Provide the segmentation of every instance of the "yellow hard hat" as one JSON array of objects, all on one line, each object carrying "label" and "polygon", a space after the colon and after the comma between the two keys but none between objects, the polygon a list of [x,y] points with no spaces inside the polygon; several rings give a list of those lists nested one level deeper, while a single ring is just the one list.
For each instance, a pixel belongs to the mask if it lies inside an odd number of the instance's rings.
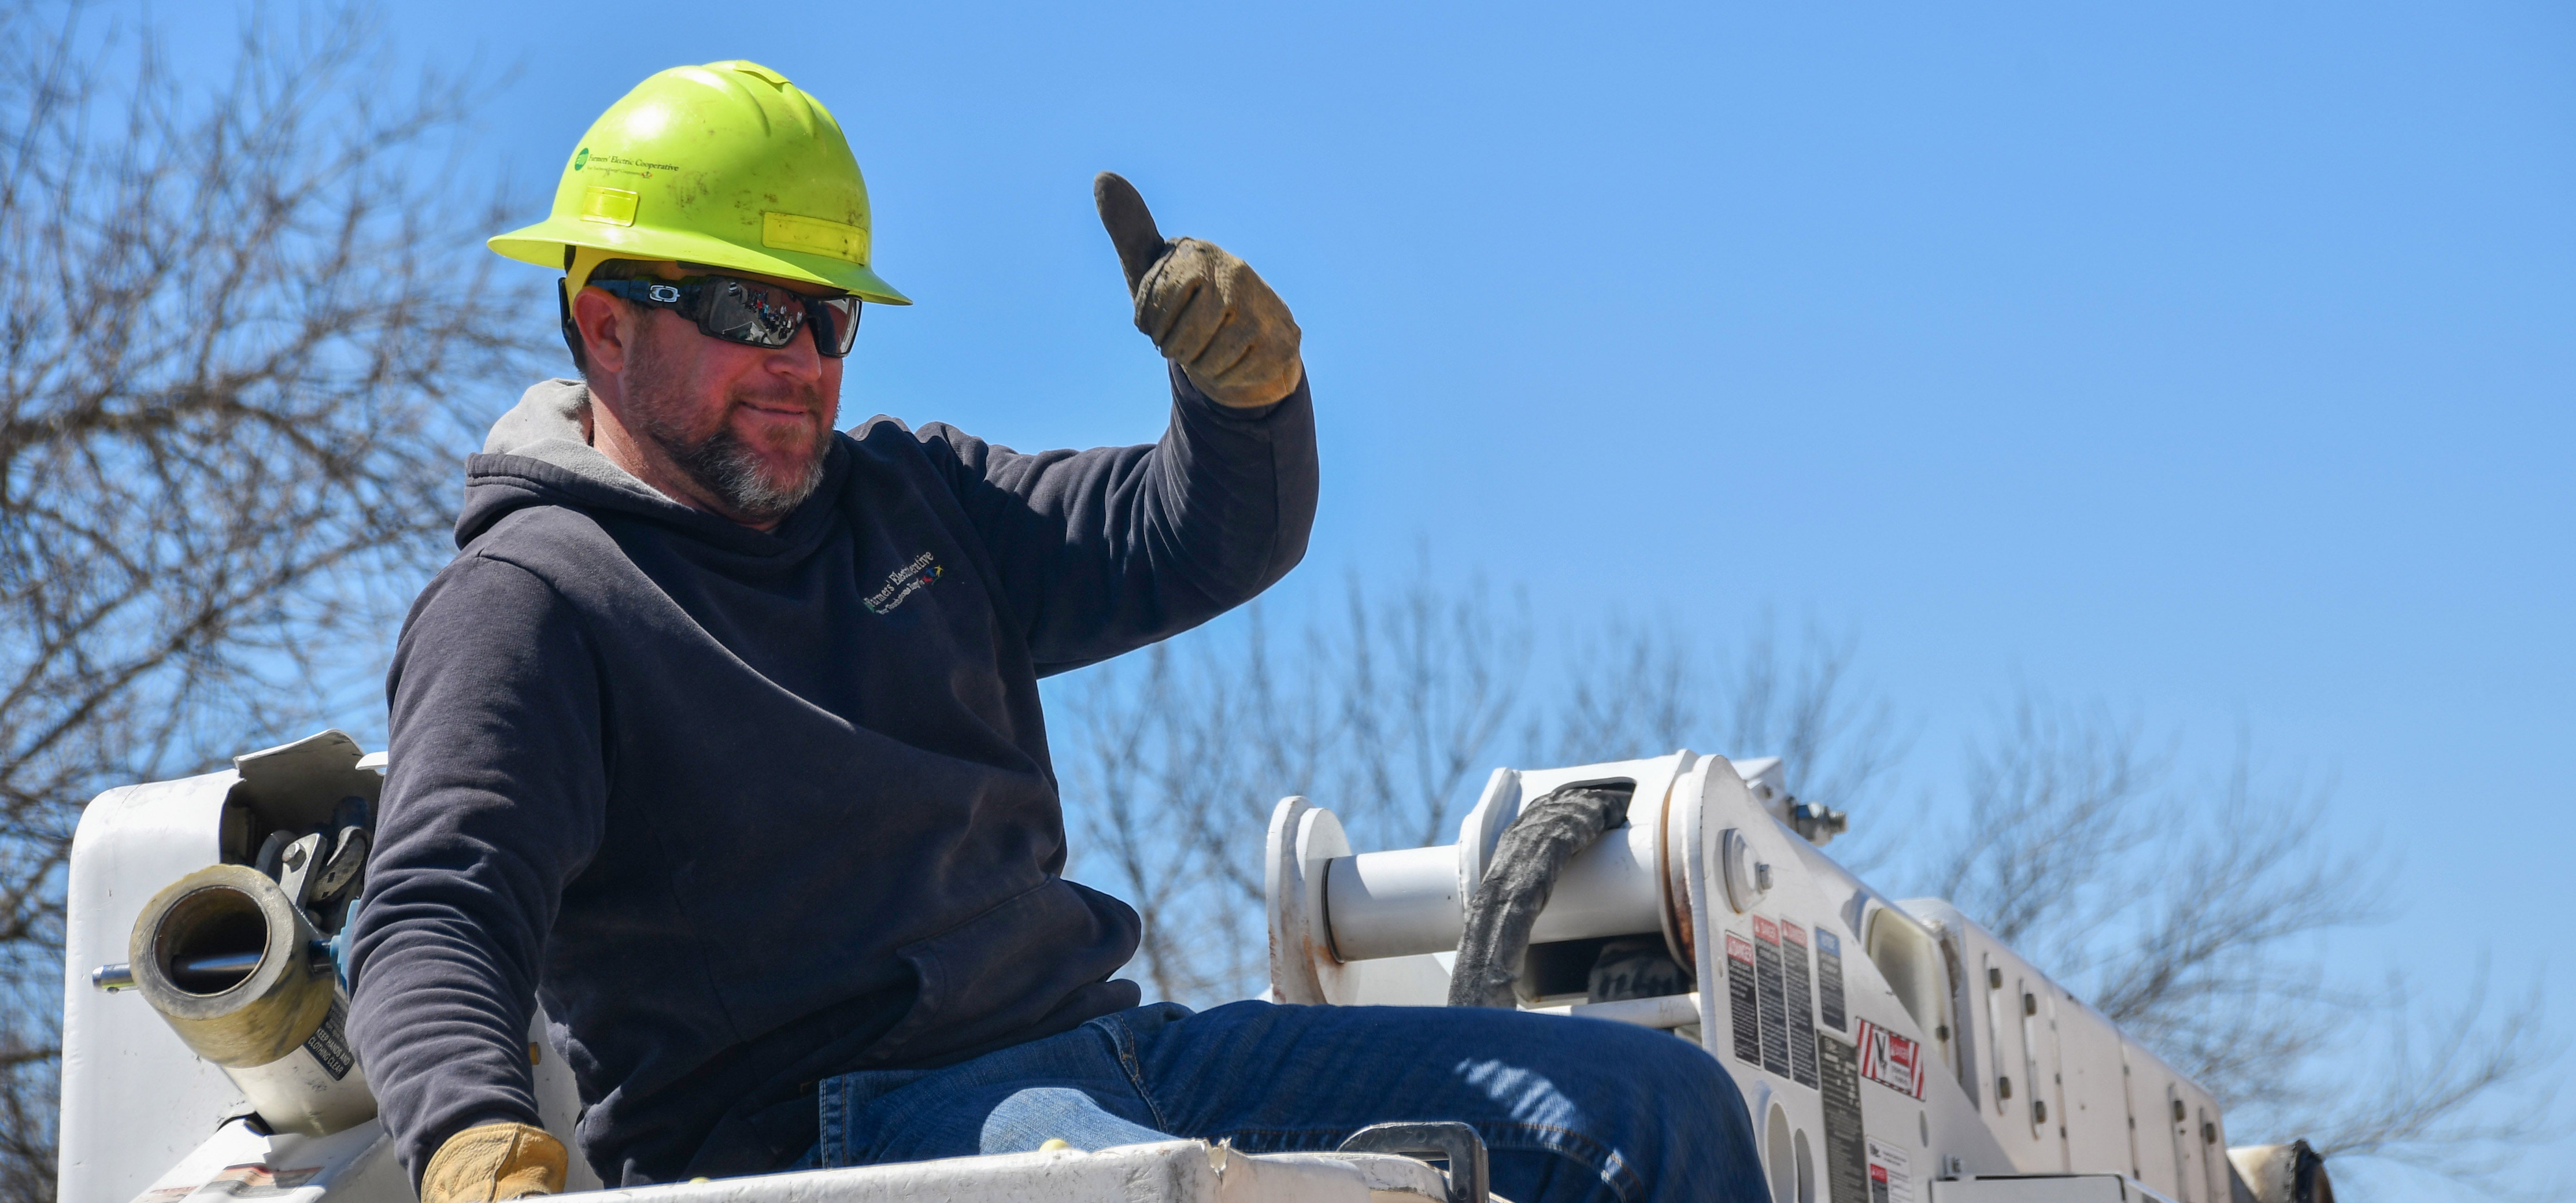
[{"label": "yellow hard hat", "polygon": [[665,69],[642,82],[597,119],[567,161],[547,220],[488,239],[491,250],[513,259],[564,270],[567,303],[604,259],[674,260],[773,276],[836,288],[873,303],[906,305],[912,302],[872,271],[870,207],[865,183],[842,130],[823,105],[776,72],[747,60]]}]

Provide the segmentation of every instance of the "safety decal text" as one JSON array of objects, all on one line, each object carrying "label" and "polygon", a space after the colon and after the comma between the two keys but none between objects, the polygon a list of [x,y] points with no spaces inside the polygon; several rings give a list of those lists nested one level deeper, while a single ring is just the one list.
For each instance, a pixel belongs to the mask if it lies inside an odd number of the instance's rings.
[{"label": "safety decal text", "polygon": [[1911,1203],[1911,1189],[1907,1158],[1898,1147],[1872,1138],[1868,1142],[1871,1203]]},{"label": "safety decal text", "polygon": [[1865,1019],[1860,1023],[1857,1035],[1862,1076],[1914,1099],[1923,1099],[1926,1085],[1923,1046],[1919,1041],[1892,1032]]},{"label": "safety decal text", "polygon": [[1811,994],[1808,944],[1805,930],[1796,924],[1784,920],[1779,923],[1785,967],[1785,999],[1790,1066],[1793,1079],[1809,1088],[1818,1085],[1815,1046],[1816,1035]]},{"label": "safety decal text", "polygon": [[1727,983],[1733,1051],[1739,1059],[1758,1066],[1761,1061],[1761,1030],[1757,1000],[1756,968],[1752,943],[1731,931],[1725,935],[1727,958]]},{"label": "safety decal text", "polygon": [[1817,1043],[1822,1108],[1825,1131],[1824,1148],[1829,1203],[1869,1203],[1871,1190],[1864,1137],[1858,1056],[1855,1046],[1834,1036],[1820,1034]]},{"label": "safety decal text", "polygon": [[1819,925],[1815,930],[1819,995],[1822,1023],[1837,1031],[1848,1031],[1842,961],[1838,936]]},{"label": "safety decal text", "polygon": [[323,1022],[302,1046],[334,1081],[342,1080],[355,1064],[355,1058],[346,1038],[346,1006],[335,993]]},{"label": "safety decal text", "polygon": [[1758,915],[1753,918],[1756,964],[1758,972],[1759,1004],[1762,1026],[1761,1038],[1762,1065],[1766,1071],[1785,1075],[1791,1072],[1789,1056],[1789,1033],[1778,924]]}]

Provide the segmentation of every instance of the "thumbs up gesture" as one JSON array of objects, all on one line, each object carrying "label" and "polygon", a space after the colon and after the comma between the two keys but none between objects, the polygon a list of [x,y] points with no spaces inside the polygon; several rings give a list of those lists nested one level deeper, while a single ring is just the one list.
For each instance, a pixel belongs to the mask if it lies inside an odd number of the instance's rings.
[{"label": "thumbs up gesture", "polygon": [[1302,378],[1301,332],[1284,303],[1244,261],[1211,243],[1191,238],[1165,240],[1135,186],[1114,173],[1102,172],[1095,178],[1095,200],[1104,226],[1116,247],[1133,301],[1137,327],[1211,399],[1231,407],[1257,407],[1283,400]]}]

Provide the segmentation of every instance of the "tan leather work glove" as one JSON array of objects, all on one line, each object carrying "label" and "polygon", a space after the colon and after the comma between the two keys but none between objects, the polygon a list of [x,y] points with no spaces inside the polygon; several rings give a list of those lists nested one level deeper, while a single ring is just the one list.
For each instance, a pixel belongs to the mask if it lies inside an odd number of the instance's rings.
[{"label": "tan leather work glove", "polygon": [[1104,171],[1095,178],[1095,199],[1103,223],[1116,248],[1133,298],[1136,324],[1210,398],[1229,407],[1254,407],[1279,402],[1295,389],[1302,376],[1301,331],[1284,303],[1244,261],[1211,243],[1189,238],[1165,240],[1136,188],[1117,174]]},{"label": "tan leather work glove", "polygon": [[543,1129],[520,1123],[492,1123],[464,1129],[443,1142],[424,1172],[420,1196],[422,1203],[483,1203],[563,1192],[567,1180],[568,1154],[564,1145]]}]

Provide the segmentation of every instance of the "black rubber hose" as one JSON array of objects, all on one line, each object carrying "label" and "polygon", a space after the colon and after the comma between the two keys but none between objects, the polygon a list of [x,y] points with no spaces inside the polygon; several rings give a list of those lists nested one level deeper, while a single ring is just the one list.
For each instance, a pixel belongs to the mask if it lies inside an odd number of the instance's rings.
[{"label": "black rubber hose", "polygon": [[1468,905],[1448,996],[1449,1006],[1515,1007],[1514,983],[1520,975],[1534,921],[1545,906],[1564,864],[1607,831],[1623,824],[1635,787],[1628,782],[1559,788],[1529,804],[1501,834],[1491,862]]}]

